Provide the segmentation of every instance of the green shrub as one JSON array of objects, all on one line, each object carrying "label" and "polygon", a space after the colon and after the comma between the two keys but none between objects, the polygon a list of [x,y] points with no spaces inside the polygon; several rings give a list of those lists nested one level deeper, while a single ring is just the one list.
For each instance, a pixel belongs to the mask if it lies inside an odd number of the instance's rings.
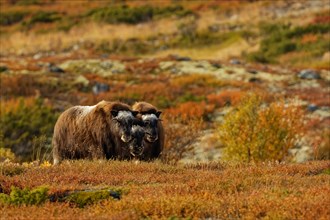
[{"label": "green shrub", "polygon": [[57,12],[50,12],[42,11],[38,11],[31,17],[29,21],[25,22],[22,23],[23,27],[28,29],[30,28],[37,23],[52,23],[56,21],[61,20],[61,18],[58,14]]},{"label": "green shrub", "polygon": [[88,205],[94,204],[100,201],[101,200],[110,199],[108,198],[113,198],[113,195],[111,194],[116,194],[119,198],[122,193],[122,190],[89,190],[87,191],[82,191],[74,192],[65,198],[65,201],[72,203],[76,205],[80,208],[82,208]]},{"label": "green shrub", "polygon": [[271,160],[282,161],[287,159],[289,153],[288,150],[292,148],[302,132],[302,113],[296,106],[290,105],[286,105],[282,102],[276,103],[272,103],[268,106],[264,106],[261,97],[254,94],[247,96],[235,110],[225,116],[224,123],[219,126],[219,136],[224,146],[225,158],[231,160],[243,161],[247,162],[254,161],[262,161]]},{"label": "green shrub", "polygon": [[27,188],[23,189],[20,189],[16,187],[11,187],[11,191],[10,195],[7,195],[3,193],[0,193],[0,203],[6,204],[19,205],[39,205],[45,202],[48,198],[48,188],[46,187],[39,187],[35,189],[31,190]]},{"label": "green shrub", "polygon": [[50,23],[60,19],[57,12],[50,12],[40,11],[33,15],[29,23],[31,24],[40,23]]},{"label": "green shrub", "polygon": [[264,63],[276,63],[278,56],[294,51],[302,51],[310,53],[314,56],[318,56],[322,54],[328,50],[330,45],[327,40],[319,40],[315,42],[308,44],[301,44],[299,40],[301,38],[306,34],[310,34],[317,35],[330,33],[330,24],[315,24],[303,26],[293,27],[291,25],[281,24],[260,24],[260,30],[262,37],[259,50],[255,52],[248,54],[247,57],[250,60],[259,62]]},{"label": "green shrub", "polygon": [[119,7],[110,7],[94,9],[88,13],[88,16],[91,16],[94,20],[109,23],[122,23],[135,24],[151,20],[153,17],[153,12],[152,7],[148,6],[147,6],[132,8],[126,6],[123,6]]},{"label": "green shrub", "polygon": [[19,22],[23,20],[27,13],[23,12],[8,12],[6,13],[0,13],[0,25],[4,26],[8,26]]},{"label": "green shrub", "polygon": [[172,6],[161,8],[152,7],[147,5],[138,7],[129,7],[124,5],[122,6],[112,6],[104,8],[100,8],[94,9],[87,13],[87,16],[97,21],[100,21],[108,23],[122,23],[135,24],[152,20],[155,17],[164,17],[172,15],[185,16],[193,13],[190,11],[185,9],[181,6]]},{"label": "green shrub", "polygon": [[184,9],[184,7],[180,5],[175,5],[166,7],[159,8],[155,8],[154,11],[156,12],[154,12],[157,17],[165,17],[172,16],[174,15],[179,17],[183,17],[191,15],[195,15],[193,11],[186,9]]},{"label": "green shrub", "polygon": [[3,148],[4,143],[3,142],[3,138],[4,138],[2,133],[0,133],[0,162],[7,160],[7,159],[13,161],[15,160],[15,155],[11,150],[7,148]]},{"label": "green shrub", "polygon": [[206,98],[203,96],[197,96],[193,94],[192,93],[187,91],[188,92],[185,92],[182,96],[178,97],[175,101],[177,101],[174,103],[179,103],[192,102],[190,101],[195,102],[200,102],[205,100]]},{"label": "green shrub", "polygon": [[23,161],[29,161],[32,159],[42,159],[40,158],[32,158],[33,153],[40,156],[50,152],[50,144],[54,125],[58,116],[51,107],[44,105],[43,101],[39,99],[35,100],[32,106],[27,106],[22,98],[19,104],[19,107],[14,111],[9,111],[1,113],[1,128],[0,132],[3,137],[2,148],[9,148],[13,152],[14,152],[18,160]]}]

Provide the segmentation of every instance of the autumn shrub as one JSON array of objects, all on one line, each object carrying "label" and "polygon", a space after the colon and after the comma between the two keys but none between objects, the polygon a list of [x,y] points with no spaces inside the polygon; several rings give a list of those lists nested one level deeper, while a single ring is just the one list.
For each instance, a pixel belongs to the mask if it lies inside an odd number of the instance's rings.
[{"label": "autumn shrub", "polygon": [[302,100],[304,100],[310,103],[312,103],[318,106],[330,106],[330,101],[328,92],[323,90],[320,88],[307,88],[301,89],[303,88],[299,88],[297,89],[291,89],[287,90],[287,95],[291,97],[298,97]]},{"label": "autumn shrub", "polygon": [[35,95],[35,91],[36,89],[35,87],[36,81],[35,77],[33,77],[26,75],[22,75],[12,76],[2,75],[1,78],[1,92],[2,96],[6,97],[13,96],[28,96]]},{"label": "autumn shrub", "polygon": [[326,128],[328,129],[323,130],[320,136],[318,138],[316,135],[315,139],[315,142],[313,143],[314,159],[317,160],[330,160],[330,129]]},{"label": "autumn shrub", "polygon": [[[22,167],[20,164],[11,162],[0,163],[0,175],[6,176],[10,176],[10,177],[21,174],[25,171],[25,167]],[[3,192],[7,189],[3,189],[1,183],[0,185],[0,192]],[[0,148],[0,153],[3,149],[4,148]],[[5,150],[7,150],[6,148]]]},{"label": "autumn shrub", "polygon": [[207,97],[207,101],[212,104],[213,104],[217,107],[223,107],[227,105],[232,105],[234,106],[238,104],[241,100],[243,96],[244,92],[243,92],[239,90],[228,90],[224,91],[219,92],[221,93],[215,94],[209,94]]},{"label": "autumn shrub", "polygon": [[249,162],[254,161],[256,162],[269,160],[282,161],[288,159],[288,150],[293,147],[303,131],[302,116],[302,111],[296,106],[291,103],[287,104],[283,102],[274,102],[267,106],[262,102],[262,98],[254,94],[250,94],[246,97],[245,97],[235,110],[225,116],[224,122],[219,127],[219,137],[225,148],[225,157],[229,160],[239,160]]},{"label": "autumn shrub", "polygon": [[[33,103],[25,102],[24,99],[20,99],[19,104],[9,101],[2,106],[4,110],[1,115],[1,128],[0,132],[3,137],[3,140],[1,148],[7,148],[14,152],[18,160],[23,161],[28,161],[32,159],[41,159],[46,157],[46,154],[50,154],[50,144],[54,125],[57,118],[57,114],[51,107],[47,105],[40,99],[35,99]],[[8,103],[15,103],[11,111],[7,103]],[[38,156],[40,158],[31,158]]]},{"label": "autumn shrub", "polygon": [[183,121],[187,120],[196,119],[207,119],[210,113],[214,112],[214,105],[210,104],[208,104],[204,101],[200,102],[194,102],[188,101],[190,102],[185,102],[175,107],[172,107],[166,110],[166,114],[173,116],[171,117],[176,117]]},{"label": "autumn shrub", "polygon": [[165,129],[165,147],[161,155],[161,160],[166,163],[176,163],[184,157],[186,153],[190,152],[193,148],[192,149],[192,145],[196,140],[200,134],[201,131],[204,126],[202,119],[197,117],[191,118],[183,118],[178,115],[175,116],[171,115],[167,115],[163,121]]}]

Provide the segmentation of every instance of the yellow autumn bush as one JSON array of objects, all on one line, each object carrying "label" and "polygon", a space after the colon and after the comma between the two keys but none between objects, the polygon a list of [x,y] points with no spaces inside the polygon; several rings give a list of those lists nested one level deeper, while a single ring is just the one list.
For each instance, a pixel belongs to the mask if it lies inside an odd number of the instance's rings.
[{"label": "yellow autumn bush", "polygon": [[286,104],[284,101],[274,102],[268,105],[262,102],[262,97],[255,94],[248,94],[242,101],[237,108],[227,115],[226,116],[223,123],[219,127],[219,136],[225,148],[224,151],[224,158],[228,160],[234,160],[250,162],[254,161],[256,162],[270,160],[282,161],[288,159],[288,150],[293,147],[295,143],[299,138],[303,131],[302,117],[303,115],[301,109],[292,103]]}]

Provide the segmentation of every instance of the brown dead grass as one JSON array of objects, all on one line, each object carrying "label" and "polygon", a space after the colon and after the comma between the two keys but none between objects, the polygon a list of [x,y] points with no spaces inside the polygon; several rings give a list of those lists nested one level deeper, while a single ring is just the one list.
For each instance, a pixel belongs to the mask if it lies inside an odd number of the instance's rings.
[{"label": "brown dead grass", "polygon": [[130,38],[146,39],[146,38],[160,34],[170,34],[177,31],[176,21],[173,19],[164,19],[157,21],[153,21],[137,25],[127,25],[123,24],[113,25],[109,25],[90,22],[73,28],[68,32],[54,32],[39,34],[32,32],[16,32],[9,35],[1,36],[0,40],[1,46],[1,53],[20,54],[25,54],[36,53],[40,51],[60,51],[75,44],[79,45],[85,42],[90,42],[97,43],[103,41],[107,41],[109,42],[116,39],[126,40]]},{"label": "brown dead grass", "polygon": [[[125,188],[128,192],[119,201],[108,200],[80,209],[65,203],[47,203],[40,206],[5,206],[0,204],[1,216],[6,219],[69,219],[139,219],[143,218],[160,219],[167,219],[172,217],[199,219],[211,218],[222,219],[254,219],[258,218],[275,219],[328,219],[330,215],[328,207],[330,200],[328,196],[330,192],[330,175],[323,173],[330,168],[330,161],[318,161],[302,164],[231,164],[215,163],[180,166],[165,165],[157,162],[151,163],[142,163],[110,161],[78,161],[74,162],[65,162],[59,166],[45,167],[33,166],[23,167],[23,173],[12,176],[5,176],[2,171],[0,177],[2,191],[8,193],[10,186],[27,187],[31,188],[42,185],[48,185],[51,193],[66,190],[100,188],[107,186]],[[2,164],[1,170],[9,169],[9,165]]]}]

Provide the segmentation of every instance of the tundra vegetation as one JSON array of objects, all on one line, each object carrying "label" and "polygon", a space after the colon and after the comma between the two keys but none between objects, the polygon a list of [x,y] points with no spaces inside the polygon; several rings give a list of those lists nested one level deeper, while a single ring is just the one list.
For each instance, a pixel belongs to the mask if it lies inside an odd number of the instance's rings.
[{"label": "tundra vegetation", "polygon": [[[329,5],[327,0],[277,1],[170,1],[71,1],[49,0],[0,0],[0,81],[1,85],[0,110],[0,204],[1,219],[43,219],[47,215],[51,219],[66,219],[76,216],[89,218],[140,219],[213,218],[226,219],[255,218],[282,219],[329,219],[330,147],[330,99],[329,95],[330,71]],[[73,106],[92,106],[103,100],[123,102],[132,107],[138,101],[148,102],[162,112],[160,116],[165,136],[162,152],[154,161],[81,160],[65,161],[58,166],[52,166],[52,151],[51,142],[56,121],[61,113]]]}]

